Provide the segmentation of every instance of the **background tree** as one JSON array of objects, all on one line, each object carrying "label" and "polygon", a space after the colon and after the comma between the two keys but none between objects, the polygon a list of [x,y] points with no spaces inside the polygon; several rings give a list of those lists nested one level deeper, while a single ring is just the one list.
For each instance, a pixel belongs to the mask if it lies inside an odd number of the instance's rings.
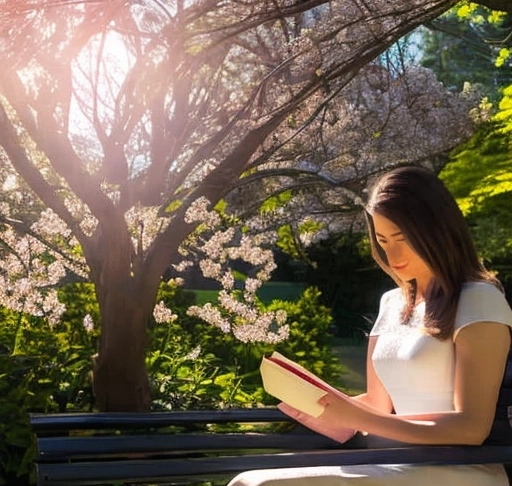
[{"label": "background tree", "polygon": [[479,252],[489,265],[498,272],[500,278],[510,293],[512,289],[512,275],[510,262],[512,258],[512,233],[510,227],[510,208],[512,204],[512,159],[511,155],[512,113],[512,86],[503,89],[503,96],[499,104],[499,108],[495,115],[475,133],[473,137],[454,152],[451,160],[440,174],[456,198],[472,229]]},{"label": "background tree", "polygon": [[[206,0],[197,2],[123,1],[88,2],[32,1],[9,0],[0,6],[1,60],[5,68],[0,75],[0,143],[6,156],[3,185],[27,185],[38,199],[22,197],[38,215],[38,204],[50,209],[40,232],[17,218],[3,205],[3,221],[14,235],[29,234],[48,244],[37,258],[24,259],[20,247],[12,262],[20,274],[41,275],[39,288],[49,287],[44,278],[62,278],[72,271],[94,282],[101,315],[101,338],[94,371],[97,403],[101,410],[144,410],[149,406],[149,388],[144,363],[146,346],[145,331],[160,281],[170,264],[180,261],[179,246],[200,222],[185,218],[194,202],[203,196],[213,204],[223,198],[240,181],[258,171],[270,168],[297,173],[296,160],[286,152],[296,135],[315,122],[361,68],[381,54],[400,37],[422,23],[433,19],[456,3],[452,0],[410,1],[262,1],[241,3]],[[46,312],[58,305],[47,291],[46,298],[32,302],[34,310]],[[9,252],[16,241],[4,241],[4,249]]]},{"label": "background tree", "polygon": [[[396,66],[409,66],[419,62],[433,70],[444,86],[455,93],[467,86],[478,86],[478,91],[497,104],[502,95],[502,90],[510,81],[510,29],[509,16],[504,12],[493,12],[475,4],[460,4],[448,12],[405,37],[386,54],[386,58],[393,56],[390,72],[396,72]],[[430,158],[436,161],[435,167],[448,182],[465,210],[478,244],[480,253],[490,267],[495,270],[506,287],[510,287],[510,236],[508,220],[509,196],[506,189],[510,150],[506,135],[496,120],[484,124],[470,141],[458,148],[455,155],[430,153]],[[393,285],[376,273],[370,257],[364,253],[365,237],[354,225],[347,224],[347,217],[342,227],[339,211],[329,224],[334,230],[329,232],[327,224],[314,236],[311,231],[312,226],[300,222],[294,225],[293,238],[287,238],[289,254],[306,262],[301,271],[307,273],[307,282],[313,282],[321,288],[323,302],[333,309],[336,330],[343,336],[362,335],[361,330],[369,327],[364,318],[376,305],[371,301],[388,286]],[[392,112],[379,136],[399,145],[400,136],[410,136],[408,131],[401,131],[400,122],[407,126],[414,126],[414,118],[403,114],[394,118]],[[423,121],[433,145],[445,146],[435,130],[447,130],[439,119],[449,120],[432,109],[411,112]],[[400,104],[424,107],[421,90],[406,89],[408,102]],[[479,112],[481,121],[487,120],[496,107],[485,100],[486,109]],[[426,88],[424,95],[436,100],[433,105],[446,106],[446,101],[431,93],[432,88]],[[306,233],[302,239],[308,242],[319,241],[308,247],[295,248],[300,241],[301,231]],[[406,85],[415,86],[415,71],[408,69]],[[377,151],[382,160],[395,156],[395,151]],[[362,119],[374,120],[375,115],[358,109]],[[373,137],[367,137],[359,145],[366,146]],[[418,85],[434,87],[434,83],[418,83]],[[323,204],[317,209],[328,210],[330,206]],[[365,120],[362,126],[371,127],[372,123]],[[422,142],[413,137],[415,147]],[[432,90],[442,94],[442,88]],[[328,239],[318,241],[318,235]],[[462,133],[459,126],[454,133]],[[395,87],[401,77],[394,80]],[[371,299],[365,302],[360,296]],[[345,88],[344,97],[350,91]]]},{"label": "background tree", "polygon": [[[431,70],[408,64],[401,52],[391,53],[361,69],[358,74],[324,110],[318,118],[293,138],[286,148],[287,161],[270,164],[244,177],[236,189],[230,192],[228,200],[232,208],[243,214],[246,219],[261,209],[265,215],[267,225],[280,229],[281,238],[285,233],[281,226],[287,225],[296,242],[312,243],[335,234],[364,230],[365,225],[361,209],[367,186],[381,172],[398,164],[408,163],[424,165],[436,171],[441,170],[447,160],[449,151],[469,137],[481,119],[487,116],[485,107],[479,106],[480,94],[474,90],[455,92],[444,88]],[[297,114],[286,123],[294,128],[301,125]],[[290,254],[301,251],[296,245],[286,245]],[[274,135],[276,140],[283,134],[280,129]]]},{"label": "background tree", "polygon": [[499,100],[499,89],[512,81],[512,68],[506,59],[512,43],[510,16],[503,12],[492,12],[484,7],[474,4],[470,7],[453,9],[419,29],[420,42],[419,55],[421,64],[433,70],[446,87],[457,90],[462,89],[465,83],[477,84],[485,95],[495,100]]}]

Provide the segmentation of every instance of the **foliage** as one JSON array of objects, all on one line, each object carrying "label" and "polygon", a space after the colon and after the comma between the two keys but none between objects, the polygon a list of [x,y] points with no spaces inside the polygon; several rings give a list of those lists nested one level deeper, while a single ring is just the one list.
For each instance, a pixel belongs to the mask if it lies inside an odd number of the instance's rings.
[{"label": "foliage", "polygon": [[504,280],[510,280],[512,275],[508,269],[508,263],[512,257],[512,232],[510,226],[510,208],[512,204],[512,159],[511,155],[512,139],[512,119],[510,115],[510,97],[512,92],[510,87],[504,90],[503,98],[499,105],[499,110],[490,122],[481,127],[473,137],[453,154],[452,160],[445,168],[440,175],[456,198],[472,229],[479,252],[487,261],[490,266],[499,272],[499,276]]},{"label": "foliage", "polygon": [[[33,433],[30,427],[28,416],[29,411],[46,411],[46,407],[49,401],[50,390],[44,386],[44,380],[41,373],[41,364],[37,358],[18,356],[14,357],[0,353],[0,484],[13,486],[17,484],[26,484],[33,475],[33,459],[35,451],[33,440]],[[33,385],[34,383],[42,385],[36,389]]]},{"label": "foliage", "polygon": [[284,307],[290,319],[290,339],[277,345],[275,349],[284,355],[292,357],[297,363],[301,364],[320,376],[331,382],[343,385],[340,373],[342,371],[337,360],[332,353],[331,334],[332,317],[330,309],[320,303],[321,292],[315,287],[307,287],[300,299],[294,302],[284,302],[274,301],[270,307]]},{"label": "foliage", "polygon": [[499,104],[499,110],[494,117],[495,121],[499,123],[498,131],[505,134],[510,134],[512,131],[512,85],[511,85],[504,88],[502,92],[503,96]]},{"label": "foliage", "polygon": [[[28,420],[28,412],[63,411],[69,391],[80,384],[79,378],[82,374],[83,363],[79,359],[78,346],[71,345],[64,330],[54,332],[42,320],[12,312],[4,309],[0,329],[0,345],[2,349],[0,356],[0,450],[0,485],[2,480],[9,484],[24,484],[28,477],[33,473],[31,464],[34,452],[31,429]],[[80,400],[77,393],[75,399]]]},{"label": "foliage", "polygon": [[1,309],[0,339],[0,484],[24,484],[31,475],[31,463],[34,451],[31,431],[28,422],[28,410],[44,410],[47,406],[49,399],[49,390],[42,386],[38,392],[30,385],[41,378],[39,374],[40,364],[38,359],[12,354],[15,346],[17,330],[21,325],[21,320],[18,314]]},{"label": "foliage", "polygon": [[192,337],[195,343],[201,343],[202,353],[213,353],[225,363],[230,363],[237,376],[242,379],[243,389],[257,397],[265,403],[276,403],[271,397],[262,395],[261,382],[258,370],[261,359],[264,355],[276,350],[293,359],[324,378],[343,387],[341,375],[343,370],[331,351],[331,329],[332,319],[330,310],[320,303],[320,292],[314,287],[306,288],[300,299],[293,301],[283,301],[275,300],[266,306],[271,311],[283,310],[287,313],[290,332],[288,339],[274,345],[266,343],[245,343],[237,341],[233,335],[224,334],[219,330],[199,323],[194,329]]},{"label": "foliage", "polygon": [[[161,285],[158,294],[158,300],[164,302],[178,317],[170,322],[158,323],[153,319],[150,325],[150,342],[147,363],[152,389],[152,408],[156,410],[161,409],[211,409],[228,407],[253,405],[258,402],[258,398],[246,392],[241,385],[241,381],[230,361],[219,358],[216,349],[205,351],[202,337],[194,339],[195,329],[201,325],[197,318],[189,316],[187,311],[191,305],[195,303],[195,296],[193,292],[184,290],[174,281]],[[205,332],[211,331],[211,327],[206,326]]]},{"label": "foliage", "polygon": [[87,331],[83,324],[83,309],[94,314],[98,310],[91,296],[91,287],[86,285],[76,285],[61,290],[60,295],[69,305],[63,319],[52,327],[43,319],[1,308],[0,344],[0,484],[26,484],[33,475],[32,464],[34,449],[33,436],[28,419],[29,412],[61,412],[69,410],[91,410],[93,402],[90,380],[90,364],[98,334],[97,330]]},{"label": "foliage", "polygon": [[478,85],[483,94],[494,100],[499,98],[499,88],[510,83],[512,79],[512,65],[509,58],[511,44],[509,34],[511,23],[510,15],[502,11],[494,11],[476,3],[461,2],[449,12],[428,24],[426,28],[420,29],[421,41],[421,64],[434,70],[439,79],[448,87],[455,89],[462,89],[465,83]]},{"label": "foliage", "polygon": [[369,242],[365,232],[348,232],[332,236],[307,248],[308,259],[315,264],[308,267],[306,278],[312,285],[316,285],[321,291],[321,302],[332,309],[333,319],[333,332],[339,337],[364,340],[372,325],[381,295],[387,289],[394,285],[388,278],[377,266],[371,256]]},{"label": "foliage", "polygon": [[[180,410],[211,409],[248,406],[252,406],[259,402],[258,397],[244,391],[241,381],[235,370],[212,353],[204,353],[200,345],[192,350],[177,339],[170,339],[170,332],[160,344],[159,349],[149,350],[147,362],[152,388],[152,410]],[[179,331],[176,326],[172,331]]]}]

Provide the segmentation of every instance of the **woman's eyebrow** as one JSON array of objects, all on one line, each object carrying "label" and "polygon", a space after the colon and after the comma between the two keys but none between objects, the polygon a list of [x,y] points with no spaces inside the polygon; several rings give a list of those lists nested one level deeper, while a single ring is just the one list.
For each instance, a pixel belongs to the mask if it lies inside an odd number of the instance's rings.
[{"label": "woman's eyebrow", "polygon": [[[394,233],[389,236],[393,237],[397,236],[402,235],[402,232],[400,231],[395,233]],[[383,235],[376,232],[376,236],[380,237],[385,239],[386,237]]]}]

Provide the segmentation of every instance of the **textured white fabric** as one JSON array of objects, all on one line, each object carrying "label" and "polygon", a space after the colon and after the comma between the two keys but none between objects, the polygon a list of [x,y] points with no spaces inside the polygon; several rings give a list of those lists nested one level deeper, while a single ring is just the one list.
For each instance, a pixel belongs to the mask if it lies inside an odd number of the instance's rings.
[{"label": "textured white fabric", "polygon": [[241,473],[230,482],[228,486],[508,486],[508,481],[501,465],[477,466],[420,466],[398,465],[361,465],[363,466],[294,468],[280,469],[254,470]]},{"label": "textured white fabric", "polygon": [[[403,304],[401,289],[395,289],[383,295],[378,317],[370,335],[378,337],[372,358],[376,372],[389,393],[397,414],[421,413],[453,410],[454,341],[460,329],[475,322],[495,322],[512,326],[512,312],[503,294],[491,284],[480,282],[471,282],[464,285],[459,301],[453,340],[439,341],[425,334],[423,330],[424,304],[418,305],[409,325],[400,324],[399,314]],[[445,486],[508,486],[508,482],[502,465],[437,466],[381,465],[365,465],[361,466],[298,468],[251,471],[240,474],[230,482],[229,486],[345,486],[431,486],[437,484]]]},{"label": "textured white fabric", "polygon": [[[371,333],[378,338],[372,358],[377,375],[386,388],[392,400],[397,414],[410,414],[453,410],[454,349],[453,340],[440,341],[426,334],[423,329],[423,321],[425,310],[424,302],[417,306],[410,322],[406,326],[400,323],[399,314],[403,304],[403,297],[400,289],[395,289],[388,292],[382,297],[379,315]],[[454,340],[461,328],[476,322],[496,322],[512,326],[512,311],[501,291],[489,283],[481,282],[471,282],[465,284],[461,292],[455,323]]]}]

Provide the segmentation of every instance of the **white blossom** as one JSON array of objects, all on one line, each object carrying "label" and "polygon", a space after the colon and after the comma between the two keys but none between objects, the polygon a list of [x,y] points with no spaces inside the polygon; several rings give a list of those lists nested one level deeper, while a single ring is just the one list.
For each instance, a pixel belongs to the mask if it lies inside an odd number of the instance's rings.
[{"label": "white blossom", "polygon": [[83,325],[85,329],[88,333],[92,332],[94,328],[94,323],[91,315],[89,314],[88,314],[84,317],[83,321]]},{"label": "white blossom", "polygon": [[137,249],[140,245],[143,252],[147,250],[153,242],[159,233],[165,230],[169,223],[168,217],[161,217],[159,214],[160,207],[156,206],[149,206],[136,205],[129,209],[125,214],[125,221],[132,237],[133,246]]},{"label": "white blossom", "polygon": [[211,204],[205,197],[201,197],[192,202],[186,212],[185,217],[185,222],[189,223],[193,223],[200,222],[204,224],[208,227],[216,227],[220,222],[220,218],[218,214],[213,211],[209,211],[207,207]]},{"label": "white blossom", "polygon": [[193,266],[193,262],[192,261],[188,261],[184,260],[177,264],[172,265],[175,270],[179,272],[183,272],[188,268],[192,267]]},{"label": "white blossom", "polygon": [[[199,267],[204,277],[216,280],[222,286],[216,303],[209,302],[201,306],[192,306],[187,310],[188,315],[196,316],[245,342],[264,342],[275,343],[288,338],[289,329],[286,323],[286,311],[265,311],[256,294],[263,284],[270,279],[271,273],[275,268],[273,253],[267,246],[275,241],[275,234],[270,232],[253,234],[239,227],[230,226],[226,229],[217,227],[223,222],[220,214],[208,209],[208,201],[200,197],[187,211],[186,222],[209,222],[198,230],[192,243],[181,250],[186,256],[196,255]],[[244,261],[252,266],[251,275],[241,279],[236,279],[232,267],[234,261]],[[174,265],[175,269],[188,267],[190,260],[186,264]]]},{"label": "white blossom", "polygon": [[154,307],[153,314],[154,318],[157,323],[170,323],[176,320],[179,317],[166,307],[163,301],[161,301]]},{"label": "white blossom", "polygon": [[193,361],[197,359],[199,356],[201,352],[201,347],[202,346],[198,345],[190,352],[185,356],[185,359],[188,359]]},{"label": "white blossom", "polygon": [[223,317],[219,309],[215,307],[210,303],[207,303],[202,306],[190,306],[187,310],[187,314],[191,316],[196,316],[217,327],[223,332],[226,333],[230,332],[231,328],[231,324],[229,320]]}]

